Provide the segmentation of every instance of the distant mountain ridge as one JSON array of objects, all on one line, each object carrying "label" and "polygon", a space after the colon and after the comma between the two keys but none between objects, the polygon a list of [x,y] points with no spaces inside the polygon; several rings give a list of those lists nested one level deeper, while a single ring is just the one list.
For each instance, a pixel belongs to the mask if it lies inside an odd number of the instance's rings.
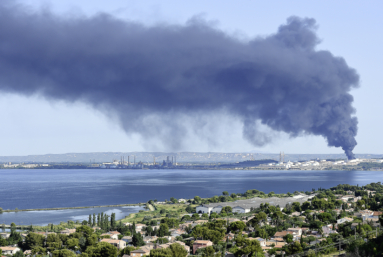
[{"label": "distant mountain ridge", "polygon": [[[92,153],[76,153],[54,154],[19,156],[0,156],[0,163],[8,162],[25,163],[61,163],[65,162],[74,163],[91,163],[111,162],[114,160],[120,160],[123,156],[125,161],[128,161],[128,155],[130,162],[140,162],[154,162],[154,158],[157,163],[167,159],[167,156],[175,162],[190,162],[213,163],[222,162],[224,163],[245,161],[255,159],[253,160],[271,159],[279,161],[279,153],[275,154],[271,153],[252,153],[248,152],[238,153],[198,152],[94,152]],[[344,159],[347,157],[343,154],[285,154],[285,161],[301,161],[319,158],[320,159]],[[382,158],[382,154],[356,154],[356,158]]]}]

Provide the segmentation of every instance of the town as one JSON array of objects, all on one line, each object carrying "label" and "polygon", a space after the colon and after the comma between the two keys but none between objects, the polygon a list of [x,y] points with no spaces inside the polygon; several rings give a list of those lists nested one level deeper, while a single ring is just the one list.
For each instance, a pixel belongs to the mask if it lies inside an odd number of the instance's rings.
[{"label": "town", "polygon": [[279,160],[268,159],[256,160],[252,159],[239,162],[229,163],[199,163],[177,162],[176,156],[167,156],[165,160],[157,162],[155,158],[150,162],[136,161],[135,156],[133,160],[125,160],[123,156],[120,160],[114,160],[110,162],[94,163],[96,162],[82,163],[22,163],[14,163],[10,162],[1,164],[0,168],[7,169],[58,169],[56,168],[66,169],[70,168],[75,169],[193,169],[216,170],[289,170],[383,170],[383,159],[361,159],[359,158],[351,160],[341,159],[319,159],[296,161],[285,160],[285,156],[281,154]]},{"label": "town", "polygon": [[[318,256],[326,254],[347,254],[356,252],[363,256],[375,256],[383,251],[382,217],[383,203],[383,185],[379,182],[363,186],[342,184],[332,188],[282,194],[265,193],[255,189],[240,193],[231,193],[224,191],[221,196],[214,196],[210,198],[203,198],[196,196],[192,199],[177,199],[173,197],[168,201],[149,200],[144,210],[117,221],[114,214],[110,216],[102,213],[89,215],[89,219],[81,222],[68,221],[43,227],[33,226],[22,228],[13,223],[10,226],[3,224],[0,242],[2,255],[9,256],[87,256],[91,257],[102,256],[138,257],[145,256],[220,256],[236,257],[251,256],[305,256]],[[5,231],[6,226],[10,228],[9,232]]]}]

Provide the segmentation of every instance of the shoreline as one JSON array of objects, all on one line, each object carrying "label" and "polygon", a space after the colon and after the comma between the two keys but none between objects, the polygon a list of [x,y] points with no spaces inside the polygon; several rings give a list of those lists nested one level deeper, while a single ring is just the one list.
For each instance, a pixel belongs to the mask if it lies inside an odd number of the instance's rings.
[{"label": "shoreline", "polygon": [[109,205],[91,206],[72,207],[64,207],[46,208],[28,209],[21,209],[7,210],[3,210],[3,213],[8,212],[19,212],[38,211],[45,211],[58,210],[77,209],[99,208],[108,207],[114,207],[133,206],[141,206],[147,204],[145,203],[137,203],[135,204],[127,204]]}]

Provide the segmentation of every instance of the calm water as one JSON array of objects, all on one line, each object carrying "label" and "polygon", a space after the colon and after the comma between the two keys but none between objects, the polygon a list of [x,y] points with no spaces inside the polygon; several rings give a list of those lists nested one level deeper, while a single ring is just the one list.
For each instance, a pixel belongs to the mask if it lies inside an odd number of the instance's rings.
[{"label": "calm water", "polygon": [[66,222],[69,220],[75,221],[79,221],[88,220],[89,214],[96,214],[103,212],[110,216],[114,212],[116,215],[116,219],[121,219],[127,216],[131,213],[137,212],[144,208],[137,206],[129,206],[125,207],[110,207],[79,209],[54,210],[50,211],[41,211],[19,212],[15,213],[13,212],[0,214],[0,224],[10,224],[13,222],[19,225],[46,225],[50,223],[59,224],[61,221]]},{"label": "calm water", "polygon": [[108,205],[145,202],[151,199],[165,200],[171,197],[182,198],[191,198],[197,195],[204,197],[210,197],[214,195],[219,195],[224,191],[231,193],[244,192],[249,189],[257,189],[267,193],[272,191],[276,193],[311,190],[313,188],[328,188],[342,183],[363,185],[373,182],[383,181],[383,172],[368,171],[261,171],[215,170],[107,170],[95,169],[83,170],[10,170],[0,169],[0,206],[4,209],[15,209],[65,207]]}]

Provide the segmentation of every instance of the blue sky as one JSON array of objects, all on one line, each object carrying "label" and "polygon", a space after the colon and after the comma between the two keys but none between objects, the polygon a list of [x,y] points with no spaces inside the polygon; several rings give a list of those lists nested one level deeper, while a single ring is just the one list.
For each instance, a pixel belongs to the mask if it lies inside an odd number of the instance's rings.
[{"label": "blue sky", "polygon": [[[61,1],[19,0],[20,3],[28,6],[33,10],[45,8],[64,16],[91,16],[103,11],[121,19],[137,21],[150,25],[160,23],[183,24],[195,16],[199,16],[214,23],[220,29],[244,39],[271,34],[292,15],[317,19],[318,34],[322,41],[318,48],[331,51],[334,55],[343,57],[349,65],[357,70],[361,78],[360,88],[351,92],[355,100],[354,105],[359,122],[358,144],[353,152],[358,153],[382,153],[381,148],[383,141],[380,131],[383,124],[380,112],[383,106],[381,96],[383,92],[382,85],[383,80],[381,74],[383,37],[380,32],[383,18],[380,12],[383,6],[382,1],[338,1],[334,2],[312,1],[158,1],[134,1],[112,0],[108,1],[72,0]],[[112,118],[81,103],[50,102],[39,96],[25,97],[2,92],[0,96],[2,145],[0,155],[19,155],[76,152],[125,151],[168,151],[160,143],[156,145],[148,145],[136,134],[127,135]],[[242,124],[226,120],[221,128],[210,128],[218,131],[213,141],[191,136],[184,151],[201,151],[238,152],[256,150],[265,152],[306,153],[343,153],[341,149],[328,147],[324,139],[320,137],[306,136],[293,139],[282,133],[274,133],[275,141],[261,148],[252,146],[242,138]],[[215,117],[224,121],[227,117]]]}]

